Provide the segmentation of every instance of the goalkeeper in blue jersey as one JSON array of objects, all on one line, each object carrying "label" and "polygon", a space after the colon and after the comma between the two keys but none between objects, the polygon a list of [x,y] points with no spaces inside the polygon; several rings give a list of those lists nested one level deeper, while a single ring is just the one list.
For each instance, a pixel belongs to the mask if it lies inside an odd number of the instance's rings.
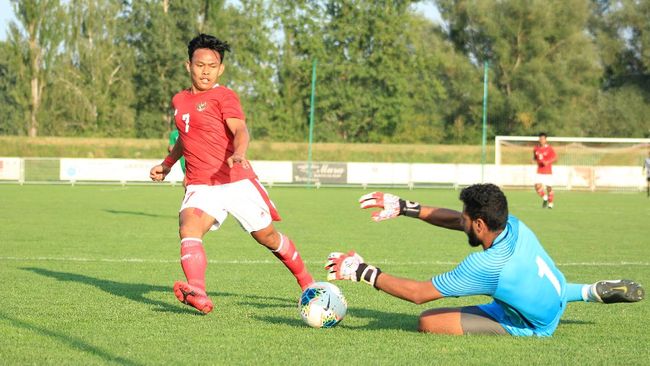
[{"label": "goalkeeper in blue jersey", "polygon": [[372,214],[373,220],[377,222],[402,215],[416,218],[436,226],[465,232],[472,247],[481,247],[482,251],[472,253],[451,271],[435,276],[430,280],[422,281],[394,277],[367,263],[355,252],[330,254],[326,267],[329,272],[327,280],[349,280],[365,282],[390,295],[419,304],[446,297],[481,295],[492,296],[493,302],[481,305],[450,308],[437,308],[426,310],[420,315],[418,330],[424,332],[459,335],[464,334],[508,334],[516,336],[551,336],[557,327],[568,302],[579,301],[608,303],[641,301],[645,291],[639,284],[629,280],[600,281],[593,284],[577,284],[569,283],[539,242],[535,235],[525,224],[509,214],[506,197],[499,187],[492,184],[476,184],[461,190],[460,197],[464,207],[462,212],[449,209],[426,206],[404,200],[392,194],[375,192],[363,196],[360,200],[361,208],[381,208]]}]

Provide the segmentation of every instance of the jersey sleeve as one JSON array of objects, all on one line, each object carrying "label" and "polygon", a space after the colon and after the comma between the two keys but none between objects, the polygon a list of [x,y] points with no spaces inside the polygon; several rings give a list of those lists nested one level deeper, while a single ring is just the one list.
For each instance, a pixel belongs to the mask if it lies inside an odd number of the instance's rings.
[{"label": "jersey sleeve", "polygon": [[224,122],[229,118],[235,118],[245,120],[245,116],[240,102],[239,98],[235,92],[229,89],[225,89],[226,91],[223,95],[221,101],[220,100],[222,117]]},{"label": "jersey sleeve", "polygon": [[505,261],[496,256],[486,252],[478,252],[470,255],[451,271],[438,275],[432,278],[432,283],[444,297],[452,297],[478,295],[486,295],[490,296],[494,294],[496,290],[500,273]]},{"label": "jersey sleeve", "polygon": [[551,161],[555,160],[557,157],[556,153],[552,146],[549,146],[549,155],[548,160]]}]

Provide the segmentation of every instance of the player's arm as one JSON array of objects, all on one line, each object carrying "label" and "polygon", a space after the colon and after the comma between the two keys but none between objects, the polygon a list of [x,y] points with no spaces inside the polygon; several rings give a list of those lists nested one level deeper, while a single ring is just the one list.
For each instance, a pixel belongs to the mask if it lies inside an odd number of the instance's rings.
[{"label": "player's arm", "polygon": [[422,281],[400,278],[382,272],[377,276],[374,287],[395,297],[417,304],[421,304],[442,298],[443,296],[433,284],[430,280]]},{"label": "player's arm", "polygon": [[444,297],[435,287],[431,281],[419,281],[408,279],[400,278],[384,273],[378,268],[364,262],[363,258],[353,251],[346,254],[338,252],[332,253],[329,256],[325,268],[329,271],[327,280],[348,280],[367,283],[380,290],[398,298],[412,302],[416,304],[420,304],[435,300]]},{"label": "player's arm", "polygon": [[235,163],[241,163],[244,168],[248,168],[248,163],[246,158],[246,154],[250,138],[245,121],[237,118],[227,118],[226,123],[233,136],[233,142],[234,152],[227,160],[228,165],[232,168]]},{"label": "player's arm", "polygon": [[462,213],[458,211],[445,208],[441,208],[428,206],[422,206],[419,218],[422,220],[431,224],[449,229],[462,231],[464,229],[461,222]]},{"label": "player's arm", "polygon": [[551,150],[551,155],[548,160],[545,161],[546,165],[549,165],[554,164],[557,160],[557,155],[552,147],[551,146],[550,152]]},{"label": "player's arm", "polygon": [[423,206],[419,203],[402,199],[398,196],[387,193],[379,192],[373,192],[362,196],[359,200],[361,209],[376,208],[382,209],[372,213],[372,219],[376,222],[394,218],[398,216],[406,216],[420,219],[430,224],[454,230],[464,230],[461,221],[461,213],[457,211],[449,209],[430,206]]},{"label": "player's arm", "polygon": [[161,164],[159,164],[151,168],[150,173],[150,178],[155,181],[160,181],[164,180],[167,174],[171,171],[171,167],[179,160],[182,155],[183,149],[182,140],[178,139],[171,150],[168,155]]}]

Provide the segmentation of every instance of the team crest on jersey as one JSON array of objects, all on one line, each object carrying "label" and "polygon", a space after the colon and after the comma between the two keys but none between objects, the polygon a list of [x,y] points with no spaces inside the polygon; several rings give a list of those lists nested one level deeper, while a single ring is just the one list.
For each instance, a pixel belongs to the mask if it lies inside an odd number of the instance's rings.
[{"label": "team crest on jersey", "polygon": [[207,106],[207,102],[204,101],[199,103],[196,106],[196,110],[200,112],[204,111],[205,110]]}]

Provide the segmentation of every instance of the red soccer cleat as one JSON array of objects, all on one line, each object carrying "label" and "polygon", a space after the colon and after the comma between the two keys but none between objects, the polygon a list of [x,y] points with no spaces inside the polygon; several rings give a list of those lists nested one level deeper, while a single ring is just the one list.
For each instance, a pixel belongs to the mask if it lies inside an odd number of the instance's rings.
[{"label": "red soccer cleat", "polygon": [[178,300],[185,304],[189,305],[195,308],[205,314],[211,312],[213,308],[213,304],[205,292],[197,287],[188,284],[188,283],[178,281],[174,283],[174,293]]}]

